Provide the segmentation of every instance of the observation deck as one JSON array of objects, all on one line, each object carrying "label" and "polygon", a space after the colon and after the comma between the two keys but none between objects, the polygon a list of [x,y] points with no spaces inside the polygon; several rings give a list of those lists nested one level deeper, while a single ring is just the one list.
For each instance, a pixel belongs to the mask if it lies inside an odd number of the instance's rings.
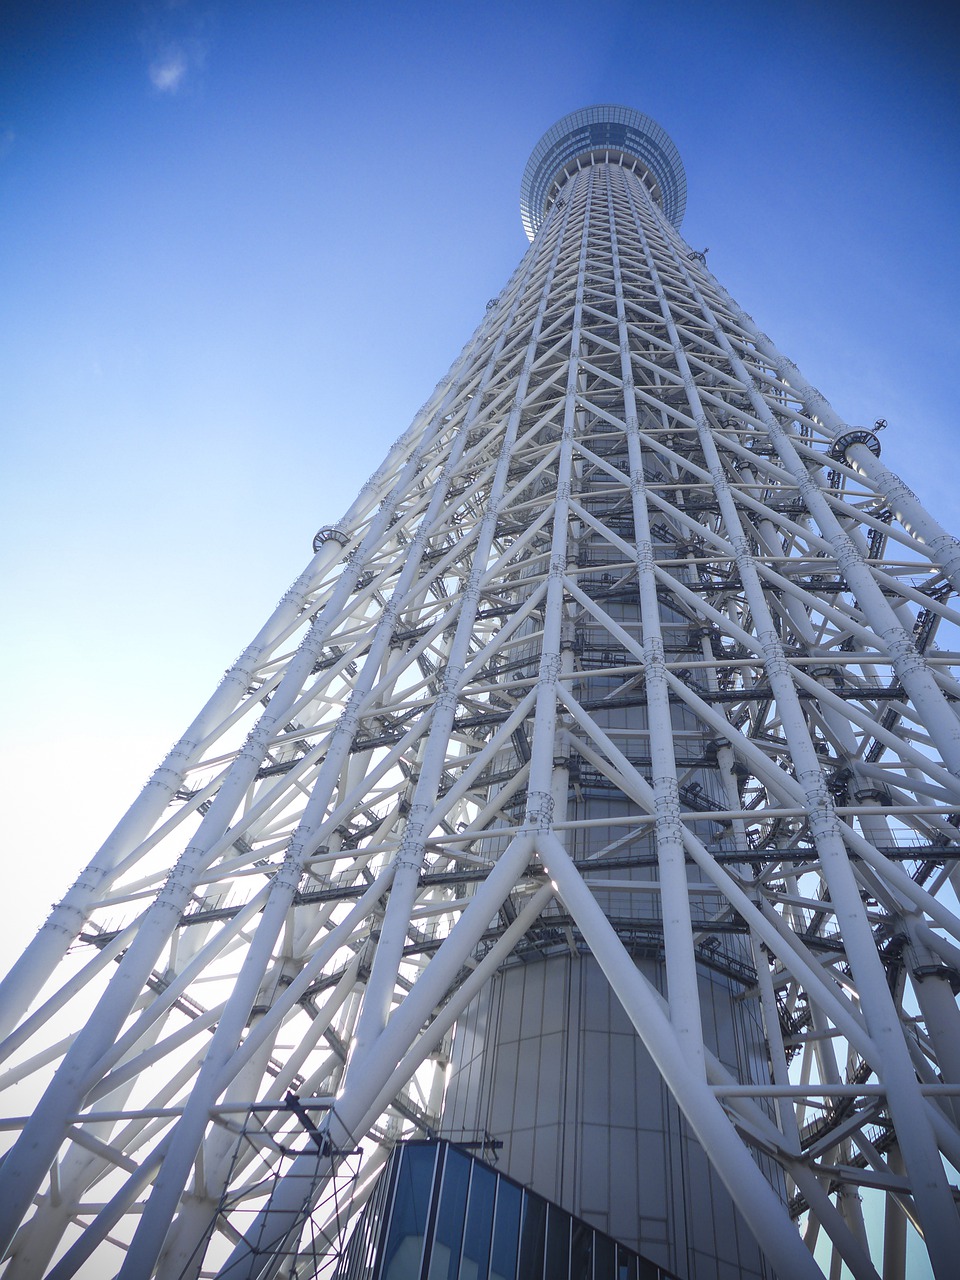
[{"label": "observation deck", "polygon": [[660,125],[645,114],[624,106],[606,104],[582,108],[563,117],[547,130],[536,145],[525,168],[521,184],[521,215],[528,237],[532,240],[567,177],[585,164],[613,161],[635,170],[673,227],[679,227],[685,210],[687,178],[677,147]]}]

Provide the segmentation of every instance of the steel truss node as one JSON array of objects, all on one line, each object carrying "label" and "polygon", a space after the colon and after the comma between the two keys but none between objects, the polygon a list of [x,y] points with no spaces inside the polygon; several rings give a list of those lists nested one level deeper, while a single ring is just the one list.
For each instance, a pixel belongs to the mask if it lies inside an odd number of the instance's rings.
[{"label": "steel truss node", "polygon": [[[956,896],[960,827],[959,545],[882,462],[873,432],[847,425],[732,299],[661,211],[662,191],[684,191],[679,160],[636,112],[603,144],[607,108],[594,108],[573,156],[560,128],[556,175],[538,170],[533,243],[452,368],[341,520],[317,533],[314,556],[0,987],[0,1041],[9,1146],[0,1174],[4,1280],[91,1275],[197,1277],[204,1248],[230,1280],[286,1274],[304,1222],[333,1196],[347,1151],[362,1149],[354,1213],[398,1138],[457,1127],[491,1131],[510,1174],[647,1255],[680,1274],[817,1277],[816,1240],[857,1279],[904,1276],[907,1229],[919,1232],[939,1280],[955,1275],[960,1243],[953,1170],[960,1166],[960,928]],[[616,1144],[619,1180],[598,1209],[589,1173],[598,1142]],[[253,1195],[267,1149],[289,1153],[292,1124],[302,1136],[258,1203]],[[632,157],[629,130],[646,128],[645,154]],[[574,1155],[536,1163],[545,1142]]]}]

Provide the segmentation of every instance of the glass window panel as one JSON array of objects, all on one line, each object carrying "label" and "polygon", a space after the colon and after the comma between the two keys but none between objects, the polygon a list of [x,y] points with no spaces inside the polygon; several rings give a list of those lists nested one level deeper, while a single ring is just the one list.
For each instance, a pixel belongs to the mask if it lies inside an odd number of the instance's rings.
[{"label": "glass window panel", "polygon": [[569,1268],[570,1215],[551,1203],[549,1207],[544,1275],[544,1280],[568,1280]]},{"label": "glass window panel", "polygon": [[497,1178],[495,1173],[480,1163],[474,1163],[470,1185],[461,1266],[458,1280],[487,1280],[487,1268],[490,1252],[491,1233]]},{"label": "glass window panel", "polygon": [[491,1247],[490,1280],[516,1280],[517,1257],[522,1195],[522,1189],[500,1177],[498,1184],[493,1237]]},{"label": "glass window panel", "polygon": [[[392,1191],[392,1168],[379,1175],[374,1190],[363,1211],[348,1245],[346,1270],[337,1272],[337,1280],[363,1280],[373,1274],[377,1258],[376,1250],[380,1240],[382,1231],[386,1229],[386,1214]],[[393,1157],[398,1167],[400,1156]]]},{"label": "glass window panel", "polygon": [[388,1239],[384,1251],[383,1280],[406,1280],[419,1275],[425,1230],[429,1209],[435,1164],[439,1148],[426,1145],[412,1145],[403,1148],[397,1178],[396,1190]]},{"label": "glass window panel", "polygon": [[447,1148],[443,1171],[440,1198],[432,1245],[428,1280],[457,1280],[465,1215],[468,1184],[470,1175],[470,1159],[454,1148]]},{"label": "glass window panel", "polygon": [[658,1265],[651,1261],[641,1257],[639,1260],[639,1280],[661,1280],[661,1275],[667,1273],[662,1273]]},{"label": "glass window panel", "polygon": [[611,1238],[598,1232],[595,1237],[595,1265],[594,1280],[615,1280],[616,1255],[615,1244]]},{"label": "glass window panel", "polygon": [[520,1252],[518,1280],[542,1280],[543,1269],[547,1202],[541,1197],[531,1192],[525,1192],[521,1229]]},{"label": "glass window panel", "polygon": [[637,1264],[638,1260],[636,1255],[622,1246],[618,1246],[618,1280],[638,1280]]},{"label": "glass window panel", "polygon": [[570,1280],[593,1280],[593,1274],[592,1270],[594,1233],[593,1228],[581,1220],[574,1219],[572,1228]]}]

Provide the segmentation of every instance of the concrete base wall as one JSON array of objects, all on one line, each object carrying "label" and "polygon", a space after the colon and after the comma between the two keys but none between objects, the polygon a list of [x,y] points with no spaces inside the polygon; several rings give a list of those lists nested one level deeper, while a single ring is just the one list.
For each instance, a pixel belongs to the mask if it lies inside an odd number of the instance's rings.
[{"label": "concrete base wall", "polygon": [[[452,1069],[444,1103],[443,1134],[454,1139],[485,1130],[504,1142],[497,1164],[505,1172],[667,1268],[693,1280],[770,1280],[773,1274],[682,1119],[667,1088],[594,960],[570,954],[528,963],[515,963],[501,972],[467,1011],[455,1033]],[[703,977],[700,982],[705,1039],[740,1079],[765,1078],[765,1054],[761,1029],[725,981]],[[656,961],[640,961],[643,971],[655,983],[662,966]],[[781,1191],[783,1184],[774,1170],[766,1170]]]}]

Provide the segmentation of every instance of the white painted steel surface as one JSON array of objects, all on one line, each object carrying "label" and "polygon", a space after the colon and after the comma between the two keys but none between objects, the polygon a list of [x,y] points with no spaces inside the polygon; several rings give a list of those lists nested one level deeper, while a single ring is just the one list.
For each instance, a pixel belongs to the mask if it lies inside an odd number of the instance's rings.
[{"label": "white painted steel surface", "polygon": [[[725,292],[663,214],[658,175],[592,135],[583,154],[557,137],[558,173],[536,173],[545,208],[533,244],[452,369],[345,516],[319,537],[313,559],[0,988],[5,1154],[0,1173],[2,1280],[287,1275],[319,1196],[353,1149],[372,1172],[398,1137],[426,1133],[502,1140],[504,1169],[684,1276],[819,1276],[810,1246],[860,1279],[903,1276],[909,1232],[920,1231],[938,1280],[954,1275],[960,1234],[949,1165],[960,1165],[960,928],[955,887],[960,838],[959,610],[953,605],[960,546],[836,413]],[[253,1106],[262,1137],[238,1150],[241,1117]],[[312,1139],[286,1093],[305,1101],[326,1139]],[[284,1176],[273,1176],[278,1143],[300,1152]]]}]

